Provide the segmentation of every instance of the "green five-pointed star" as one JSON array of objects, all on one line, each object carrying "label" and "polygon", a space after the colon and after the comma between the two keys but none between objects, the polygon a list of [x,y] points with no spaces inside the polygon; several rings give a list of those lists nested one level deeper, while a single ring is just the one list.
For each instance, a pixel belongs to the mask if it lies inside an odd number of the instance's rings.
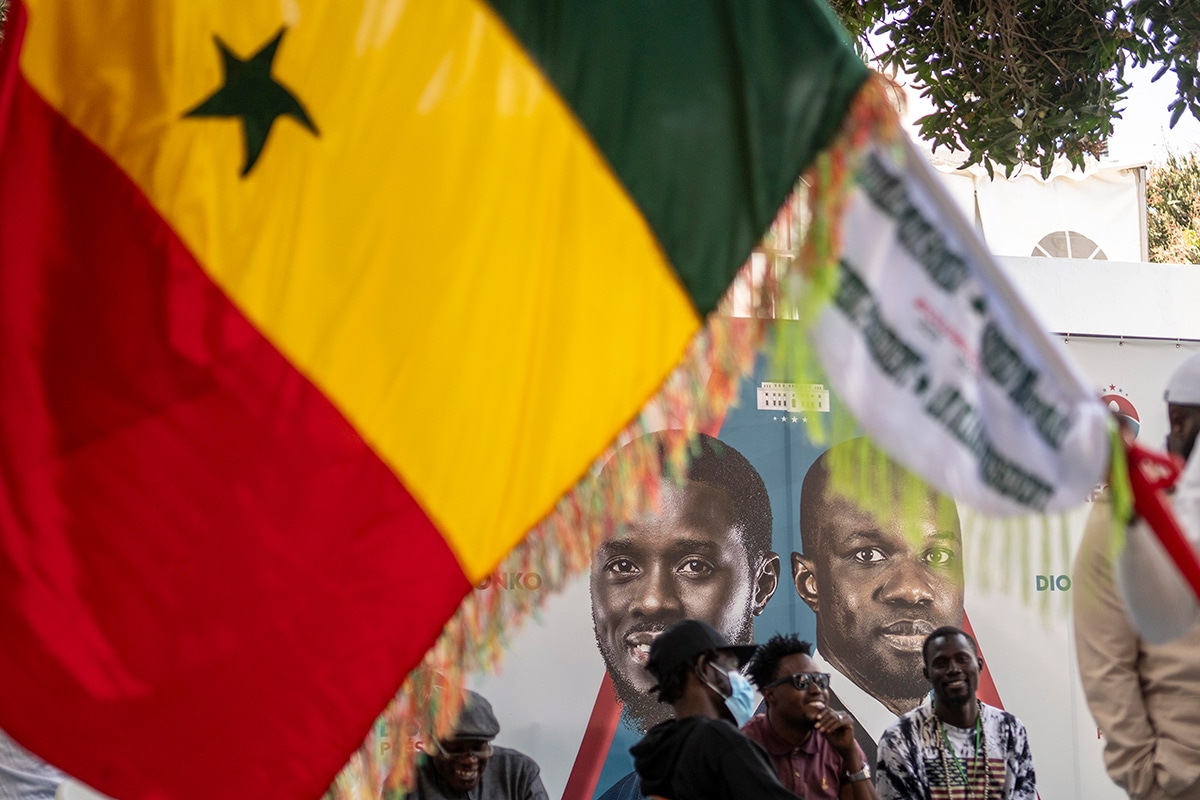
[{"label": "green five-pointed star", "polygon": [[243,177],[247,175],[260,156],[275,120],[282,115],[291,116],[315,135],[320,135],[304,108],[292,92],[271,76],[272,61],[286,29],[280,29],[275,38],[247,60],[239,59],[219,37],[213,36],[221,54],[225,79],[223,85],[210,96],[183,116],[188,117],[241,117],[245,147],[245,159],[241,173]]}]

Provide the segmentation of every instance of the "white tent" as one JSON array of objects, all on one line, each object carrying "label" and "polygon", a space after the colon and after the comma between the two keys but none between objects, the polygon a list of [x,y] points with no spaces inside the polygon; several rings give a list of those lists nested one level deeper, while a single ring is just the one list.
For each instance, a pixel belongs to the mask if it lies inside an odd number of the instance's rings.
[{"label": "white tent", "polygon": [[1145,162],[1088,161],[1084,170],[1071,170],[1067,162],[1059,162],[1045,180],[1036,169],[1026,168],[1006,179],[1001,172],[991,179],[983,168],[958,169],[960,159],[939,153],[931,157],[946,186],[968,219],[972,219],[992,252],[1001,256],[1025,256],[1139,262],[1147,259]]}]

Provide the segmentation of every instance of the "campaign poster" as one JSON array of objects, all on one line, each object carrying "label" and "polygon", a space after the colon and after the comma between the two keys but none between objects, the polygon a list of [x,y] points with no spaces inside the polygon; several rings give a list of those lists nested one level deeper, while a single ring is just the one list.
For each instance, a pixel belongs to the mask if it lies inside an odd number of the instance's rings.
[{"label": "campaign poster", "polygon": [[[1091,718],[1077,678],[1071,632],[1071,565],[1091,500],[1080,496],[1078,511],[1053,516],[988,521],[952,503],[949,516],[932,500],[919,537],[897,535],[891,520],[864,521],[861,509],[820,502],[824,453],[854,442],[854,430],[813,442],[808,419],[828,423],[840,402],[823,384],[796,386],[773,380],[765,357],[739,387],[738,403],[714,433],[730,476],[706,476],[740,496],[732,503],[745,535],[724,541],[695,534],[644,546],[634,543],[598,551],[590,573],[576,578],[563,593],[546,598],[539,614],[516,633],[497,673],[471,676],[470,684],[492,702],[502,728],[496,743],[520,749],[538,761],[549,794],[562,800],[638,797],[629,746],[669,711],[646,692],[648,676],[639,672],[654,634],[686,615],[707,618],[736,640],[762,642],[777,632],[794,633],[814,644],[820,667],[831,674],[831,703],[854,715],[860,742],[873,764],[874,741],[896,717],[922,701],[929,689],[921,674],[920,640],[943,623],[973,631],[985,662],[979,697],[1017,715],[1028,729],[1040,798],[1094,800],[1124,797],[1103,772],[1102,737]],[[1065,345],[1111,408],[1136,420],[1141,440],[1160,448],[1167,429],[1162,389],[1175,365],[1200,348],[1197,343],[1073,338]],[[476,591],[540,592],[540,576],[500,573]]]}]

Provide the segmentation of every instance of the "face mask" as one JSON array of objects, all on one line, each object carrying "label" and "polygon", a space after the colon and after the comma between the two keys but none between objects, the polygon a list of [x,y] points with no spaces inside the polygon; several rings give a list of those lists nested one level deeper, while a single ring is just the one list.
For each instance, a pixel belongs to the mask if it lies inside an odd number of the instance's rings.
[{"label": "face mask", "polygon": [[731,688],[731,693],[728,697],[705,679],[705,684],[724,697],[725,705],[735,719],[736,725],[740,728],[753,717],[755,707],[753,687],[749,680],[736,670],[728,670],[727,675]]},{"label": "face mask", "polygon": [[739,672],[734,669],[727,673],[733,693],[725,699],[726,706],[734,717],[739,728],[743,726],[752,718],[755,709],[754,696],[754,690],[749,680]]}]

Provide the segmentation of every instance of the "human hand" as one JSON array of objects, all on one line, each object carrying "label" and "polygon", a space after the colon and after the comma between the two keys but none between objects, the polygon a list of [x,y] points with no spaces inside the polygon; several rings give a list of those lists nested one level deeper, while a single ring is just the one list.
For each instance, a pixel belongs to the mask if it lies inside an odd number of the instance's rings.
[{"label": "human hand", "polygon": [[829,740],[836,750],[845,758],[853,752],[855,744],[854,722],[848,713],[824,708],[816,719],[815,724],[815,729]]}]

